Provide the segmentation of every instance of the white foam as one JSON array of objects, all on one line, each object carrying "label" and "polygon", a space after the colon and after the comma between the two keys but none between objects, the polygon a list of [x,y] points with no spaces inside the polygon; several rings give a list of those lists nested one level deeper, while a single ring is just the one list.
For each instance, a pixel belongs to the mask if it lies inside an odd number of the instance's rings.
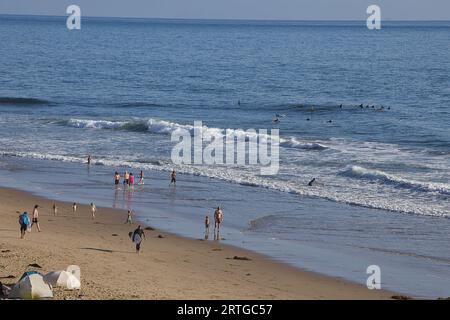
[{"label": "white foam", "polygon": [[436,192],[444,194],[450,195],[450,185],[441,183],[433,183],[410,180],[391,174],[389,174],[379,170],[367,169],[363,167],[359,166],[352,166],[346,169],[343,174],[347,176],[360,179],[364,179],[378,181],[382,183],[388,183],[397,185],[398,187],[407,188],[415,191],[432,192]]}]

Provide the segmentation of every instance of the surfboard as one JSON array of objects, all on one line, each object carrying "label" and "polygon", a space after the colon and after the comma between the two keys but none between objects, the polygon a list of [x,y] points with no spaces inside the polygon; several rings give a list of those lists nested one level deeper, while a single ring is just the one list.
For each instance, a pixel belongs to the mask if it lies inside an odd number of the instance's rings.
[{"label": "surfboard", "polygon": [[142,240],[140,236],[138,236],[140,235],[136,233],[134,236],[133,242],[137,244],[141,242]]}]

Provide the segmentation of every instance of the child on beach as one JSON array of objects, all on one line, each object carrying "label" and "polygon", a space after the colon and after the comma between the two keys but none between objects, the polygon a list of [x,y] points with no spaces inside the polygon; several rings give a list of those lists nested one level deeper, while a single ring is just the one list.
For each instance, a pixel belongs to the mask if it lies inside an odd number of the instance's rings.
[{"label": "child on beach", "polygon": [[32,214],[32,222],[30,228],[31,231],[32,226],[36,224],[38,231],[38,232],[42,232],[41,231],[39,223],[39,218],[38,205],[35,205]]},{"label": "child on beach", "polygon": [[209,216],[206,216],[205,219],[205,239],[206,241],[209,237],[209,224],[210,226]]},{"label": "child on beach", "polygon": [[133,173],[130,173],[129,178],[129,186],[132,187],[133,187],[134,183],[134,177]]},{"label": "child on beach", "polygon": [[55,202],[53,205],[53,212],[56,217],[58,209]]},{"label": "child on beach", "polygon": [[77,204],[74,202],[72,206],[73,213],[75,216],[75,214],[77,210]]},{"label": "child on beach", "polygon": [[96,205],[93,203],[90,204],[91,209],[91,213],[93,221],[95,218],[95,214],[97,211]]},{"label": "child on beach", "polygon": [[24,212],[23,214],[19,216],[20,231],[21,233],[21,239],[24,239],[25,234],[30,224],[30,220],[27,212]]},{"label": "child on beach", "polygon": [[132,224],[132,211],[130,210],[128,210],[127,219],[125,223],[126,224]]}]

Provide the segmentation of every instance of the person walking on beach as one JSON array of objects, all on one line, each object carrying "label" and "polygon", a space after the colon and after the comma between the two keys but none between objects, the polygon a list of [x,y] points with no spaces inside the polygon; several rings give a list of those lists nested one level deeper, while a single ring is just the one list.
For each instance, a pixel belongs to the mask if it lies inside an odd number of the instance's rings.
[{"label": "person walking on beach", "polygon": [[77,208],[77,204],[74,202],[72,206],[73,214],[74,216],[76,214]]},{"label": "person walking on beach", "polygon": [[132,240],[135,244],[136,248],[136,253],[139,254],[140,252],[141,244],[143,240],[144,238],[145,240],[145,235],[144,231],[141,227],[140,225],[139,225],[132,235]]},{"label": "person walking on beach", "polygon": [[141,169],[139,176],[139,180],[138,184],[140,185],[144,185],[144,174],[142,170]]},{"label": "person walking on beach", "polygon": [[115,170],[114,178],[114,182],[116,186],[119,185],[120,179],[120,174],[116,171]]},{"label": "person walking on beach", "polygon": [[215,237],[217,240],[220,238],[220,226],[223,220],[223,213],[219,206],[217,208],[214,213],[215,223],[214,231]]},{"label": "person walking on beach", "polygon": [[125,171],[124,175],[124,179],[123,184],[125,185],[129,185],[129,175],[128,171]]},{"label": "person walking on beach", "polygon": [[54,204],[53,202],[53,212],[56,217],[57,215],[57,213],[58,209],[55,202]]},{"label": "person walking on beach", "polygon": [[206,216],[205,219],[205,240],[208,240],[209,236],[209,227],[210,223],[209,216]]},{"label": "person walking on beach", "polygon": [[90,204],[92,218],[93,220],[95,219],[95,215],[97,211],[96,205],[93,203]]},{"label": "person walking on beach", "polygon": [[21,233],[21,239],[24,239],[25,234],[30,224],[30,220],[27,212],[24,212],[23,214],[19,216],[20,231]]},{"label": "person walking on beach", "polygon": [[171,181],[169,185],[170,186],[173,182],[175,186],[176,184],[176,172],[174,169],[171,174]]},{"label": "person walking on beach", "polygon": [[125,223],[126,224],[132,224],[132,211],[130,210],[128,210],[127,219]]},{"label": "person walking on beach", "polygon": [[31,229],[33,225],[37,224],[36,225],[38,230],[38,232],[42,232],[41,231],[39,223],[39,218],[38,205],[35,205],[32,212],[32,222],[30,228]]}]

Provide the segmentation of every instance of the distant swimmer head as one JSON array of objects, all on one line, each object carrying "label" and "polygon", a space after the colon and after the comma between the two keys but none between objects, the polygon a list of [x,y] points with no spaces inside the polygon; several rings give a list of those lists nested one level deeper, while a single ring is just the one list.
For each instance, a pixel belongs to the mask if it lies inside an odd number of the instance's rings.
[{"label": "distant swimmer head", "polygon": [[305,119],[308,121],[310,121],[310,118]]}]

